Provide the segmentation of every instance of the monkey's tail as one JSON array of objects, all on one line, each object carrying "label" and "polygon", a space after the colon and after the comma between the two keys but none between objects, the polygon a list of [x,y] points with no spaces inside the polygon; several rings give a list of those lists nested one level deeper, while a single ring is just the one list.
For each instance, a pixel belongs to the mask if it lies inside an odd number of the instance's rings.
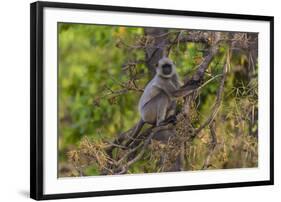
[{"label": "monkey's tail", "polygon": [[127,141],[126,146],[132,145],[135,140],[138,136],[141,130],[145,123],[141,118],[140,120],[137,124],[130,136],[130,139]]},{"label": "monkey's tail", "polygon": [[131,137],[135,138],[139,133],[145,123],[141,118],[140,120],[137,124],[137,125],[134,129],[133,133],[132,133]]}]

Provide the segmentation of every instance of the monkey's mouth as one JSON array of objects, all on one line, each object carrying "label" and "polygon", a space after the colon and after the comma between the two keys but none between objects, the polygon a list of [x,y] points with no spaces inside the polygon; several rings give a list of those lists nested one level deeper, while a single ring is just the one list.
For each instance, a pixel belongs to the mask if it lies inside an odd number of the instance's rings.
[{"label": "monkey's mouth", "polygon": [[164,75],[168,75],[172,73],[172,68],[170,64],[164,64],[162,67],[162,71]]}]

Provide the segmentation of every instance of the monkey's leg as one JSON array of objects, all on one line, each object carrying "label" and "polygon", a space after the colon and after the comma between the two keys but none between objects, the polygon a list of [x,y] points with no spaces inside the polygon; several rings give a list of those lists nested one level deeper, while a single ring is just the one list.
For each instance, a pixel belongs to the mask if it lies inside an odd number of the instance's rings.
[{"label": "monkey's leg", "polygon": [[169,98],[166,94],[161,93],[160,95],[159,93],[158,99],[159,97],[157,104],[157,119],[156,124],[157,126],[164,125],[166,124],[163,124],[167,117],[167,113],[169,106],[170,99]]},{"label": "monkey's leg", "polygon": [[[176,104],[176,102],[170,100],[169,97],[164,94],[162,98],[160,103],[158,105],[158,117],[159,117],[158,121],[160,121],[159,124],[160,125],[166,125],[171,122],[174,122],[174,116]],[[175,134],[175,130],[170,128],[171,129],[166,128],[168,129],[163,129],[156,132],[154,136],[154,139],[158,140],[164,143],[168,141],[169,138]],[[169,116],[171,117],[168,117]]]},{"label": "monkey's leg", "polygon": [[164,122],[167,124],[170,123],[176,124],[177,119],[176,114],[176,101],[172,101],[169,108],[168,109],[166,118]]},{"label": "monkey's leg", "polygon": [[167,116],[168,118],[175,115],[176,113],[176,101],[174,100],[172,101],[171,102],[171,103],[169,107],[167,112]]},{"label": "monkey's leg", "polygon": [[166,125],[170,123],[171,123],[175,124],[177,120],[176,115],[176,101],[172,101],[169,106],[166,113],[166,118],[162,123],[161,121],[160,125]]}]

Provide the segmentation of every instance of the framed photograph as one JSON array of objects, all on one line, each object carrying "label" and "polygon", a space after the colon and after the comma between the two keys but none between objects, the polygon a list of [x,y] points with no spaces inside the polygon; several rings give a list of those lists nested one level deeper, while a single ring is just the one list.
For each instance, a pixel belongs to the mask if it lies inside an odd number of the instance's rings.
[{"label": "framed photograph", "polygon": [[176,191],[266,185],[273,185],[273,73],[274,17],[265,16],[140,8],[49,2],[36,2],[31,4],[31,144],[30,196],[35,200]]}]

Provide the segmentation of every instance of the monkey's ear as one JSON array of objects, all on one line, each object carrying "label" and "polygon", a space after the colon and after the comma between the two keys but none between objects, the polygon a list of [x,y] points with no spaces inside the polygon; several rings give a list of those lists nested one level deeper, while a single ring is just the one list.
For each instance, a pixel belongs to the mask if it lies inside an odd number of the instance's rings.
[{"label": "monkey's ear", "polygon": [[159,63],[155,63],[154,66],[156,69],[159,65]]}]

